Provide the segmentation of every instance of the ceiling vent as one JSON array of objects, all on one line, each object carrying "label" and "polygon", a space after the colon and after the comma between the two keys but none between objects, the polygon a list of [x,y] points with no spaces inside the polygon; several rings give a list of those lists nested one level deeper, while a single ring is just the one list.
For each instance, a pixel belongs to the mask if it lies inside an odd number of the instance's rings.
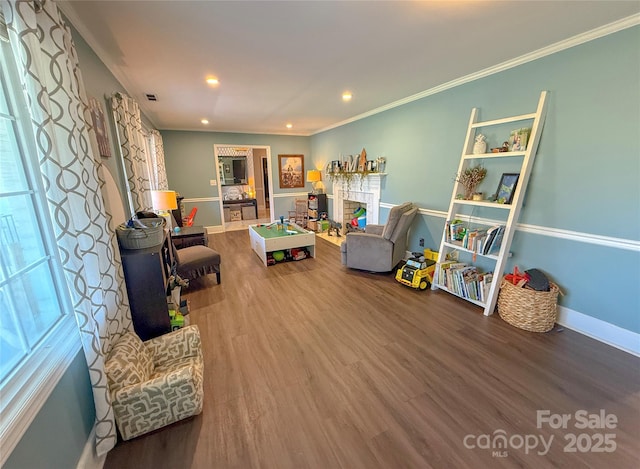
[{"label": "ceiling vent", "polygon": [[152,101],[157,101],[157,96],[154,94],[148,93],[144,96],[146,96],[147,100]]}]

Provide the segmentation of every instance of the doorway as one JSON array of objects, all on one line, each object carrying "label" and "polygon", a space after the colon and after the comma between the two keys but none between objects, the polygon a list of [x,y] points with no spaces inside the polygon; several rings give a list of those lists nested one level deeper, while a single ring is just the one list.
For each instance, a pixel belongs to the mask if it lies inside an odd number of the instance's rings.
[{"label": "doorway", "polygon": [[265,189],[264,200],[266,209],[270,209],[269,190],[269,171],[267,158],[263,156],[262,160],[262,164],[263,178]]},{"label": "doorway", "polygon": [[272,185],[270,179],[271,169],[270,146],[248,145],[214,144],[214,159],[216,179],[219,189],[219,203],[221,218],[221,223],[224,231],[239,229],[245,229],[248,225],[260,223],[269,223],[273,218],[273,196]]}]

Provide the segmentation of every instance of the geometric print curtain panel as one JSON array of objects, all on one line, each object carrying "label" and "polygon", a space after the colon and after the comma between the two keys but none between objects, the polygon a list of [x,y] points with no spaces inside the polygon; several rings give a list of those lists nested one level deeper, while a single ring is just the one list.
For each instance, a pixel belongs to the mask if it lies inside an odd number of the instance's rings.
[{"label": "geometric print curtain panel", "polygon": [[[136,101],[123,93],[117,92],[111,98],[112,109],[115,123],[119,147],[128,187],[131,214],[140,211],[152,210],[152,206],[150,190],[154,189],[151,174],[151,155],[147,155],[146,148],[146,137],[143,129],[139,107]],[[164,154],[161,160],[164,174]],[[166,173],[163,178],[166,182]]]},{"label": "geometric print curtain panel", "polygon": [[31,98],[28,102],[30,117],[36,139],[36,149],[54,231],[89,370],[96,411],[96,453],[103,455],[114,446],[117,438],[114,416],[109,396],[104,364],[112,343],[132,328],[131,317],[115,234],[110,231],[101,188],[104,184],[102,166],[98,155],[95,133],[90,126],[89,109],[71,34],[53,1],[41,2],[8,0],[1,3],[8,29],[10,45],[18,66],[21,83]]}]

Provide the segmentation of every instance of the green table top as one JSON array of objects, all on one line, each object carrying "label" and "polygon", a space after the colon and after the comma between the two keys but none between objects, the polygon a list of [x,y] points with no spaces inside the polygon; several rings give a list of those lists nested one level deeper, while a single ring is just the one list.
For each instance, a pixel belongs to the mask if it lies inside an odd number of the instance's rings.
[{"label": "green table top", "polygon": [[251,229],[257,232],[261,237],[266,238],[274,238],[288,236],[293,236],[302,234],[306,234],[307,232],[296,228],[289,224],[285,223],[286,231],[282,229],[278,230],[276,224],[262,225],[251,225]]}]

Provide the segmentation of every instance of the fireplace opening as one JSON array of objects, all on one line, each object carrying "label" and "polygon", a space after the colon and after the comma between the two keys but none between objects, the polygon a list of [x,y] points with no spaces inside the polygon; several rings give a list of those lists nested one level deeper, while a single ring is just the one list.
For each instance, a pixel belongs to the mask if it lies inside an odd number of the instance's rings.
[{"label": "fireplace opening", "polygon": [[350,232],[363,232],[367,222],[367,205],[357,201],[347,200],[343,200],[343,211],[342,230],[342,234],[346,234]]}]

